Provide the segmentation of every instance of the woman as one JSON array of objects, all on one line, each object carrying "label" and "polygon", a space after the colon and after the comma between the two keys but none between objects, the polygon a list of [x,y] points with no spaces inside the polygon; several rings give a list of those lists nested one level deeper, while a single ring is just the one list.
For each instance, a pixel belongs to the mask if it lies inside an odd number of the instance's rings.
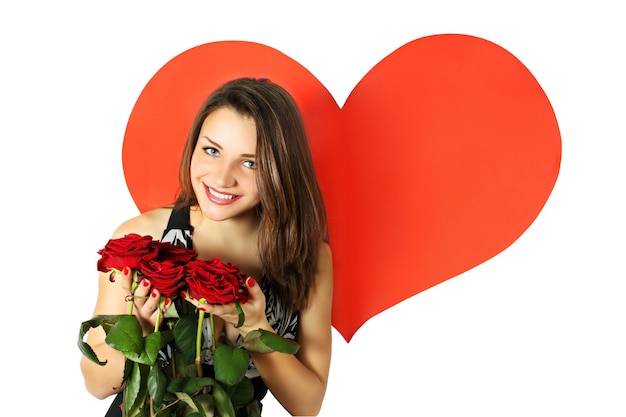
[{"label": "woman", "polygon": [[[216,335],[223,331],[232,341],[259,327],[296,340],[300,347],[296,355],[273,352],[264,354],[251,352],[251,365],[247,376],[254,379],[257,398],[262,398],[267,388],[291,415],[318,415],[327,387],[331,353],[332,260],[327,233],[326,214],[300,112],[291,96],[281,87],[265,79],[241,78],[227,83],[214,92],[202,106],[193,123],[184,150],[179,172],[180,194],[173,205],[146,212],[121,224],[111,238],[117,238],[131,233],[160,237],[165,241],[194,248],[202,259],[218,258],[236,265],[249,277],[245,282],[251,299],[242,305],[246,321],[237,329],[238,315],[234,304],[206,306],[206,312],[217,316]],[[100,327],[89,332],[87,341],[99,358],[109,361],[105,366],[100,366],[82,357],[81,367],[87,389],[94,396],[103,399],[121,391],[124,356],[104,343],[105,333]],[[130,291],[130,274],[126,273],[111,283],[108,274],[100,272],[95,314],[125,314],[128,310],[126,299]],[[147,334],[155,327],[159,295],[149,284],[139,286],[135,293],[133,311]],[[175,301],[191,306],[179,297]]]}]

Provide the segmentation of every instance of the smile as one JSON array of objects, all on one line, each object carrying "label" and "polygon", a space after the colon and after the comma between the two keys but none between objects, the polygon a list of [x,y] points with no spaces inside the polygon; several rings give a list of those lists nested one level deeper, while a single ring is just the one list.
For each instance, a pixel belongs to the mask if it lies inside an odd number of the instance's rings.
[{"label": "smile", "polygon": [[207,186],[207,195],[212,202],[219,204],[227,204],[232,202],[239,198],[240,196],[234,194],[219,192],[212,188]]}]

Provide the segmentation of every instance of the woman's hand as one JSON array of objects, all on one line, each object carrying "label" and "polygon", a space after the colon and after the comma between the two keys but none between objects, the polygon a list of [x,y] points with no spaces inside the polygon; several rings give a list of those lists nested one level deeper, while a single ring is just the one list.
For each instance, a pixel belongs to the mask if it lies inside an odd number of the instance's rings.
[{"label": "woman's hand", "polygon": [[[139,283],[131,299],[132,271],[128,268],[124,268],[121,275],[116,275],[116,280],[119,280],[122,287],[128,296],[128,302],[133,302],[134,304],[132,311],[138,320],[142,327],[144,335],[154,332],[157,318],[157,313],[161,299],[160,294],[157,290],[152,288],[150,281],[144,278]],[[162,315],[171,304],[171,300],[168,298],[164,300]]]},{"label": "woman's hand", "polygon": [[199,309],[201,309],[207,313],[211,313],[220,318],[237,329],[241,335],[245,337],[248,332],[262,328],[268,330],[272,330],[268,322],[265,314],[266,302],[265,296],[257,282],[252,277],[248,277],[245,282],[249,297],[248,301],[240,306],[244,313],[245,319],[242,325],[237,327],[239,316],[236,308],[235,303],[223,304],[200,304],[197,299],[191,297],[188,292],[180,293],[184,298],[193,304]]}]

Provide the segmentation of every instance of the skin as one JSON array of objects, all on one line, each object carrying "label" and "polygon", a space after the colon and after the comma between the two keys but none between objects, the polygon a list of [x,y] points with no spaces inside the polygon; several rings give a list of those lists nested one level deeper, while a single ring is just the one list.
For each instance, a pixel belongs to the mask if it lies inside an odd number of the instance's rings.
[{"label": "skin", "polygon": [[[259,328],[273,331],[265,315],[265,297],[257,280],[261,278],[262,266],[257,253],[255,208],[259,203],[259,195],[256,183],[256,129],[254,121],[229,108],[219,108],[210,114],[204,121],[192,159],[190,170],[193,188],[198,200],[198,206],[191,208],[190,222],[194,228],[193,241],[200,258],[209,259],[215,256],[239,266],[250,278],[246,281],[251,299],[242,305],[245,315],[245,323],[239,328],[234,328],[238,316],[234,305],[204,305],[206,311],[217,316],[216,333],[224,329],[227,336],[232,339]],[[300,311],[300,325],[297,338],[300,348],[296,356],[275,352],[262,354],[251,352],[253,362],[272,394],[291,415],[318,415],[326,391],[331,355],[332,256],[329,246],[324,244],[320,250],[316,276],[308,300],[308,307]],[[109,362],[104,366],[99,366],[85,358],[81,358],[81,367],[87,390],[97,398],[104,399],[122,390],[121,384],[124,365],[124,356],[104,343],[105,333],[99,327],[88,332],[87,340],[99,358]],[[129,308],[125,299],[130,292],[130,274],[116,275],[114,284],[110,282],[108,273],[100,273],[97,299],[93,314],[126,314]],[[120,225],[111,237],[116,238],[132,233],[160,238],[171,213],[171,208],[159,208],[128,220]],[[133,311],[141,323],[146,335],[154,330],[159,297],[148,284],[140,286],[136,291]],[[171,304],[166,300],[165,310]]]}]

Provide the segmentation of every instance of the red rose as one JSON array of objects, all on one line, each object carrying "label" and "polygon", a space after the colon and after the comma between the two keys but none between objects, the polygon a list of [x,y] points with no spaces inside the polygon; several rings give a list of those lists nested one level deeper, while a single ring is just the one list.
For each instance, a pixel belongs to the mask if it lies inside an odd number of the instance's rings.
[{"label": "red rose", "polygon": [[239,268],[229,263],[227,264],[222,263],[218,258],[214,258],[209,261],[197,259],[187,264],[185,268],[186,281],[188,286],[190,294],[193,298],[200,299],[204,298],[209,304],[224,304],[233,303],[238,300],[242,304],[248,301],[249,296],[245,284],[246,276],[240,272]]},{"label": "red rose", "polygon": [[131,233],[121,238],[112,239],[108,241],[104,248],[98,251],[101,256],[97,263],[97,270],[103,272],[107,272],[113,269],[122,270],[125,266],[138,271],[142,264],[155,258],[158,254],[158,242],[153,240],[151,236],[142,236]]},{"label": "red rose", "polygon": [[150,281],[154,289],[158,290],[162,296],[170,298],[177,296],[186,283],[185,280],[184,265],[170,260],[166,260],[162,261],[154,259],[142,265],[140,271],[142,275]]},{"label": "red rose", "polygon": [[159,253],[158,258],[163,261],[168,260],[180,265],[185,264],[197,258],[197,254],[196,250],[180,247],[169,242],[160,242],[159,247]]}]

